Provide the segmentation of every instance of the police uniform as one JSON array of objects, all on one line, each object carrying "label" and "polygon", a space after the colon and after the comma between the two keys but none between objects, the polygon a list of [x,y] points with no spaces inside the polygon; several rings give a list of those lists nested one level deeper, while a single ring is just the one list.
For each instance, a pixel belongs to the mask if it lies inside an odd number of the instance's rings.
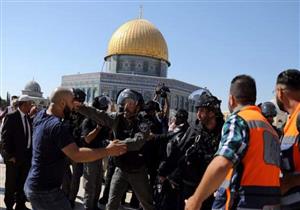
[{"label": "police uniform", "polygon": [[145,210],[153,210],[154,208],[152,194],[146,170],[144,158],[142,154],[142,148],[144,145],[146,140],[145,129],[147,130],[147,124],[141,123],[135,118],[129,121],[125,119],[123,113],[107,113],[88,107],[82,106],[78,111],[82,113],[95,121],[99,124],[112,128],[113,134],[115,139],[118,139],[122,142],[126,143],[128,152],[123,155],[114,158],[114,160],[116,167],[111,183],[108,203],[106,207],[107,210],[115,210],[119,207],[121,199],[129,184],[135,193],[141,204]]},{"label": "police uniform", "polygon": [[[188,129],[185,135],[185,146],[184,154],[181,158],[179,162],[179,167],[177,171],[178,175],[174,174],[175,177],[181,177],[182,185],[179,209],[183,209],[184,204],[184,200],[188,198],[193,194],[202,178],[207,167],[213,158],[215,153],[217,150],[221,135],[221,131],[220,128],[223,124],[223,119],[219,119],[218,125],[214,130],[210,131],[198,120]],[[210,209],[212,205],[213,201],[213,196],[211,196],[202,204],[202,209]]]}]

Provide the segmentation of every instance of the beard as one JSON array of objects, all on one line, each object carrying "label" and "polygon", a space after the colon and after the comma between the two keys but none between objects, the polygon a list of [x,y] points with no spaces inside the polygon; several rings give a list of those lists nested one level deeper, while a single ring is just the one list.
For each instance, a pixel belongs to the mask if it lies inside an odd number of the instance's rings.
[{"label": "beard", "polygon": [[284,104],[280,101],[278,97],[276,97],[276,101],[277,105],[281,111],[287,112],[286,111],[284,107]]},{"label": "beard", "polygon": [[126,105],[124,108],[123,114],[126,119],[130,119],[135,118],[138,114],[140,110],[139,107],[132,108],[128,108]]},{"label": "beard", "polygon": [[205,129],[212,130],[216,127],[216,121],[215,116],[207,116],[203,117],[201,120],[200,118],[200,122],[203,123],[201,124],[207,128]]},{"label": "beard", "polygon": [[210,118],[207,113],[205,114],[203,114],[199,119],[201,122],[203,126],[204,124],[207,128],[207,126],[209,123],[210,122]]},{"label": "beard", "polygon": [[70,119],[71,111],[71,109],[67,106],[66,105],[63,111],[64,115],[64,119]]},{"label": "beard", "polygon": [[126,119],[130,119],[136,116],[136,112],[130,112],[130,111],[125,109],[124,112],[124,116]]}]

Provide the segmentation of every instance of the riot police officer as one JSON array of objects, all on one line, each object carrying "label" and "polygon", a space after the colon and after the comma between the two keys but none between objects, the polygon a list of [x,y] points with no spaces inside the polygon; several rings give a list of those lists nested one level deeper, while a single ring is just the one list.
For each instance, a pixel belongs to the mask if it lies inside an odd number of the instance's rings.
[{"label": "riot police officer", "polygon": [[161,107],[161,108],[157,114],[157,116],[162,126],[162,133],[167,133],[168,131],[168,124],[169,118],[170,106],[168,96],[169,92],[170,94],[170,90],[164,83],[160,83],[156,86],[155,91],[155,95],[153,99],[156,103],[160,102],[159,107]]},{"label": "riot police officer", "polygon": [[271,124],[273,124],[274,120],[273,119],[275,116],[276,118],[277,112],[275,105],[271,102],[265,102],[260,105],[260,106],[262,113],[267,119],[270,123]]},{"label": "riot police officer", "polygon": [[282,135],[282,131],[275,126],[273,125],[274,121],[274,117],[278,116],[277,115],[277,110],[275,105],[271,102],[265,102],[259,105],[259,106],[261,109],[261,111],[263,115],[268,121],[276,131],[279,137]]},{"label": "riot police officer", "polygon": [[108,203],[106,207],[109,210],[115,210],[119,208],[121,199],[126,190],[128,185],[130,185],[135,193],[143,208],[147,210],[154,210],[152,194],[146,171],[144,158],[142,154],[142,148],[149,136],[149,128],[147,124],[139,121],[137,117],[144,104],[143,98],[141,94],[133,90],[125,89],[118,94],[117,103],[120,109],[118,113],[108,113],[83,106],[78,110],[80,113],[84,113],[97,122],[97,124],[104,125],[112,128],[114,138],[127,144],[128,153],[114,159],[116,167],[111,183]]},{"label": "riot police officer", "polygon": [[[181,148],[181,155],[177,169],[173,174],[173,179],[180,185],[181,183],[181,195],[179,201],[179,205],[178,209],[184,209],[184,200],[190,197],[194,192],[208,165],[213,158],[215,153],[217,150],[220,139],[222,126],[224,122],[223,115],[220,109],[221,101],[210,93],[207,89],[201,89],[194,92],[190,95],[190,99],[194,101],[197,112],[197,120],[189,127],[180,143],[179,148]],[[213,200],[212,196],[203,203],[202,209],[211,209]]]}]

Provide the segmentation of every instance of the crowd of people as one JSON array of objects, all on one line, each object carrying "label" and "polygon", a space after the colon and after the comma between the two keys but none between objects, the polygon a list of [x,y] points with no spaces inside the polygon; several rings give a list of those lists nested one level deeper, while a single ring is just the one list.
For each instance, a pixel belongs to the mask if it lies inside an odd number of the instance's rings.
[{"label": "crowd of people", "polygon": [[[124,89],[119,92],[115,101],[107,96],[102,95],[94,98],[90,106],[84,103],[86,94],[79,89],[55,88],[50,97],[50,106],[37,112],[32,110],[32,99],[28,96],[23,95],[14,100],[14,110],[8,111],[2,115],[0,150],[6,166],[5,193],[4,201],[7,209],[26,210],[25,202],[29,201],[34,210],[73,210],[82,177],[84,190],[83,205],[85,210],[97,210],[104,205],[106,210],[118,210],[120,206],[125,204],[126,194],[129,190],[132,194],[129,205],[134,209],[157,210],[195,210],[222,209],[253,210],[300,209],[300,148],[299,144],[300,116],[300,70],[288,69],[278,74],[275,91],[277,107],[271,102],[256,104],[257,89],[255,81],[250,75],[239,75],[233,78],[230,85],[228,105],[231,114],[225,120],[221,108],[221,101],[207,89],[201,89],[191,93],[189,99],[195,103],[196,116],[189,116],[189,112],[183,109],[176,110],[175,116],[170,118],[168,97],[170,90],[164,85],[157,86],[152,100],[145,101],[140,93],[131,89]],[[273,120],[277,113],[278,108],[282,111],[288,113],[288,119],[283,128],[276,127]]]}]

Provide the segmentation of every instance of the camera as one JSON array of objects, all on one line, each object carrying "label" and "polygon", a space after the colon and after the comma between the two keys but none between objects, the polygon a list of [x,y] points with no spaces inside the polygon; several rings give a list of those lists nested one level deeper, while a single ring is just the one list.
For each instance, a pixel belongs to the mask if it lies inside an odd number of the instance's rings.
[{"label": "camera", "polygon": [[150,132],[151,128],[153,125],[153,124],[149,118],[149,116],[145,113],[147,112],[140,112],[138,115],[138,122],[140,131],[144,133]]},{"label": "camera", "polygon": [[165,85],[164,83],[159,83],[155,89],[155,93],[158,95],[161,95],[161,97],[165,98],[167,97],[167,93],[170,93],[170,89],[166,86]]}]

